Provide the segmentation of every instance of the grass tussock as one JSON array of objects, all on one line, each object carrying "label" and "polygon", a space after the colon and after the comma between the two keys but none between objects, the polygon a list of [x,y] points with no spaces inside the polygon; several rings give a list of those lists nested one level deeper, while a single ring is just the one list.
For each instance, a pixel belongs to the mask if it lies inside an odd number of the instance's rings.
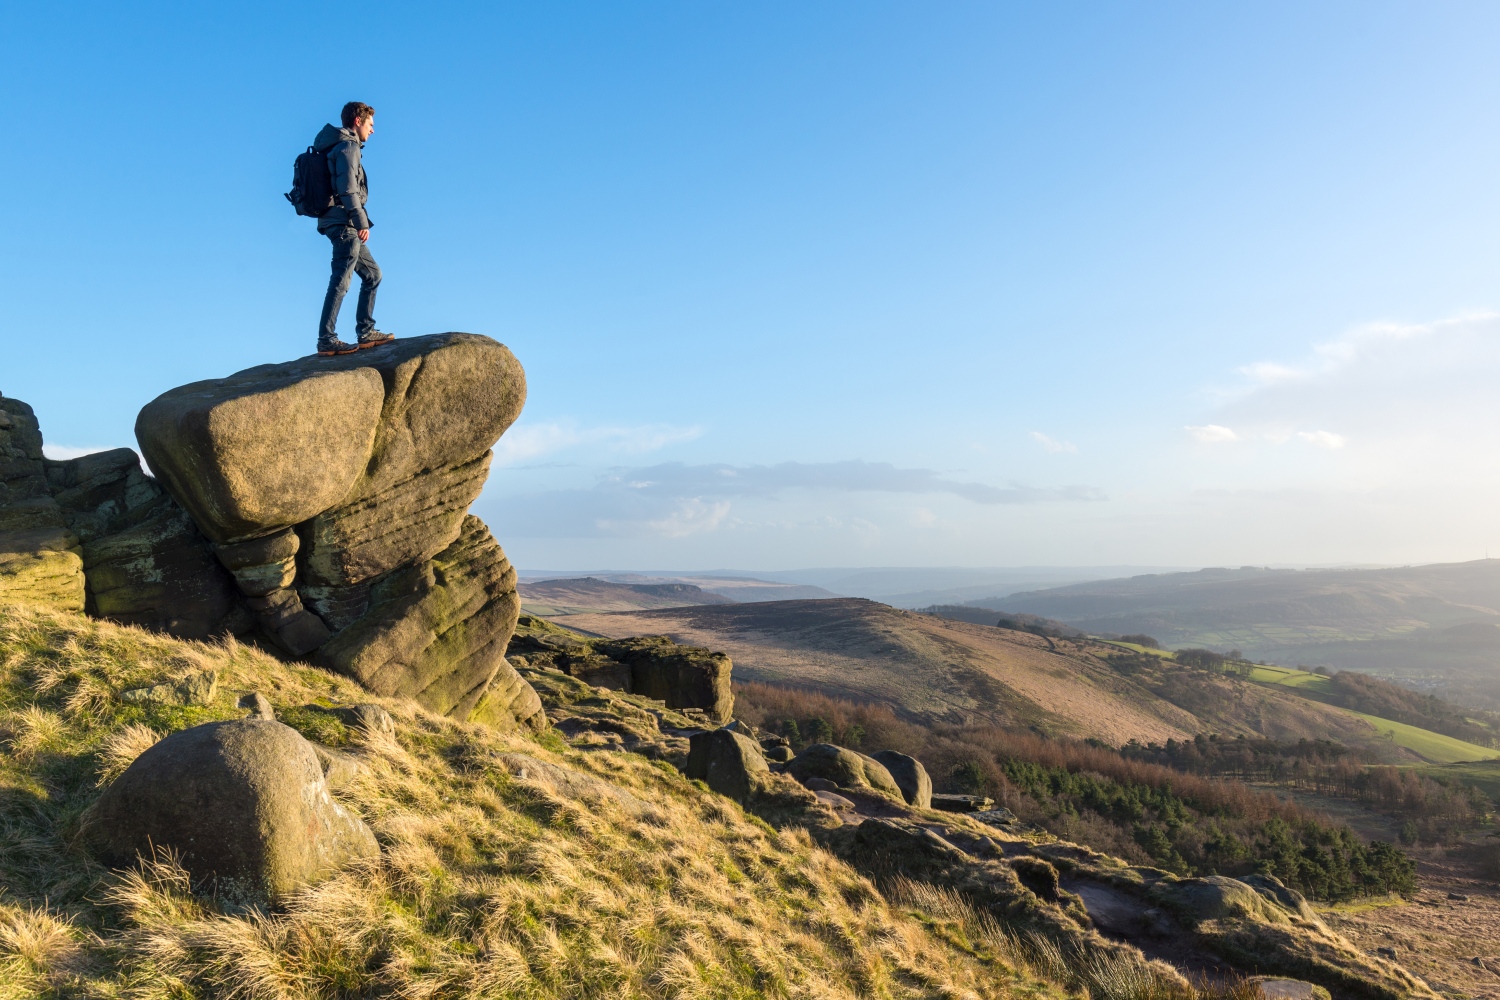
[{"label": "grass tussock", "polygon": [[[893,906],[866,880],[796,830],[775,832],[661,764],[631,754],[573,751],[555,734],[506,734],[429,715],[410,703],[372,698],[347,679],[284,663],[237,643],[191,644],[66,613],[0,607],[0,997],[261,998],[704,997],[965,997],[1060,996],[1064,990],[1002,947],[1004,932],[971,915],[961,935],[909,905]],[[378,701],[397,719],[395,735],[349,731],[344,749],[360,762],[359,774],[337,794],[369,823],[383,846],[380,859],[307,888],[275,913],[237,912],[193,894],[187,874],[167,851],[124,873],[100,869],[74,841],[79,817],[106,785],[157,739],[188,726],[246,714],[234,707],[240,693],[264,693],[288,722],[321,717],[292,710],[301,705]],[[219,672],[220,693],[210,706],[176,707],[121,703],[117,694],[211,667]],[[517,768],[518,753],[549,767]],[[1061,981],[1079,992],[1094,989],[1076,978]]]}]

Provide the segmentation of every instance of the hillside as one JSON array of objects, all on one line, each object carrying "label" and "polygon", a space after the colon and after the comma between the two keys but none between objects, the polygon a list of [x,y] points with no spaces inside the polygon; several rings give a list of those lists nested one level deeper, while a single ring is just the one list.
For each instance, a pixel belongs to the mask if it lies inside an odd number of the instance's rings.
[{"label": "hillside", "polygon": [[688,605],[707,605],[731,603],[731,599],[687,583],[615,583],[591,577],[522,582],[518,586],[523,608],[529,613],[547,615],[563,615],[587,612],[667,608]]},{"label": "hillside", "polygon": [[733,658],[737,680],[806,687],[839,697],[882,703],[903,715],[926,722],[971,723],[1030,727],[1043,732],[1101,739],[1113,745],[1187,738],[1201,731],[1282,739],[1336,739],[1394,761],[1419,759],[1402,747],[1380,737],[1373,726],[1349,712],[1300,697],[1295,691],[1176,671],[1159,681],[1127,676],[1102,658],[1110,648],[1094,643],[1056,639],[909,612],[858,598],[810,602],[782,602],[569,616],[567,626],[609,637],[661,633],[682,642],[722,650]]},{"label": "hillside", "polygon": [[1500,680],[1493,671],[1500,649],[1500,559],[1373,570],[1324,570],[1210,569],[1192,573],[1158,574],[1066,586],[968,603],[996,610],[1038,614],[1096,633],[1146,632],[1175,647],[1202,646],[1224,651],[1235,647],[1250,657],[1288,665],[1318,665],[1371,672],[1445,694],[1451,699],[1500,707]]}]

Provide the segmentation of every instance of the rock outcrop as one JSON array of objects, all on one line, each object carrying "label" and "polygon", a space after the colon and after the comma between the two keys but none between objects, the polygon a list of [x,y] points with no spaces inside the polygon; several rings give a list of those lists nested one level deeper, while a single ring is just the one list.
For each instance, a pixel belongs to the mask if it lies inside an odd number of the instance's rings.
[{"label": "rock outcrop", "polygon": [[677,711],[702,712],[707,722],[719,725],[728,721],[733,713],[732,662],[728,656],[705,648],[682,645],[660,635],[616,640],[585,638],[537,617],[523,614],[512,650],[526,666],[561,671],[590,685],[656,699]]},{"label": "rock outcrop", "polygon": [[19,400],[0,397],[0,601],[20,601],[69,610],[82,610],[86,601],[82,553],[78,538],[71,530],[48,485],[42,452],[42,435],[32,408]]},{"label": "rock outcrop", "polygon": [[322,763],[312,744],[291,728],[273,720],[247,719],[205,724],[172,734],[145,751],[110,785],[83,819],[84,838],[98,858],[110,867],[129,867],[160,849],[173,849],[196,885],[242,905],[274,903],[353,860],[379,856],[378,843],[363,821],[331,798]]},{"label": "rock outcrop", "polygon": [[454,333],[414,338],[352,356],[268,365],[171,390],[145,406],[136,423],[137,436],[151,471],[192,517],[262,633],[285,652],[351,675],[377,694],[412,697],[436,712],[503,725],[545,725],[540,701],[504,658],[519,610],[515,572],[483,523],[466,512],[485,482],[493,444],[518,416],[525,398],[524,373],[511,352],[488,337]]},{"label": "rock outcrop", "polygon": [[894,799],[899,802],[904,801],[901,790],[887,769],[875,759],[851,750],[831,744],[810,744],[786,765],[786,772],[806,785],[810,779],[820,778],[833,782],[840,790],[867,789]]}]

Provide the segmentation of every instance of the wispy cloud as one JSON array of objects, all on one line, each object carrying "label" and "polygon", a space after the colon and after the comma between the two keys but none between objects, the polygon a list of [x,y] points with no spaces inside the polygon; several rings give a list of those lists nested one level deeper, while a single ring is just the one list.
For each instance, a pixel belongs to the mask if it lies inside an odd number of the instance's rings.
[{"label": "wispy cloud", "polygon": [[742,501],[763,505],[795,494],[868,493],[954,496],[978,505],[1001,505],[1104,500],[1103,491],[1087,486],[1035,487],[1017,483],[1000,486],[954,479],[932,470],[853,460],[841,462],[736,466],[725,464],[697,465],[670,463],[608,470],[591,487],[520,494],[499,498],[508,532],[521,537],[649,536],[679,538],[734,526],[733,505]]},{"label": "wispy cloud", "polygon": [[642,454],[658,450],[669,445],[694,440],[704,433],[700,427],[682,427],[664,424],[582,427],[564,421],[535,424],[520,424],[508,430],[495,447],[495,464],[499,466],[511,465],[569,449],[584,446],[600,446],[613,453],[626,454]]},{"label": "wispy cloud", "polygon": [[1421,340],[1490,323],[1500,318],[1500,313],[1492,311],[1473,311],[1426,323],[1373,322],[1354,327],[1332,340],[1313,345],[1310,356],[1297,363],[1262,361],[1241,366],[1237,371],[1248,379],[1252,388],[1307,380],[1336,373],[1385,348],[1410,341]]},{"label": "wispy cloud", "polygon": [[42,451],[45,457],[56,461],[65,461],[80,457],[113,449],[108,447],[96,446],[81,447],[62,444],[44,443]]},{"label": "wispy cloud", "polygon": [[1077,453],[1077,448],[1073,443],[1056,439],[1040,431],[1031,431],[1030,435],[1043,449],[1052,454]]}]

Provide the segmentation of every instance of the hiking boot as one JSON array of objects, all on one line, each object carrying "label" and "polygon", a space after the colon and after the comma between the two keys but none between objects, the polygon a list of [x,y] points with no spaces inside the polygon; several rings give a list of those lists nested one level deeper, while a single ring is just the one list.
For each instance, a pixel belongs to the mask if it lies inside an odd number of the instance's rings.
[{"label": "hiking boot", "polygon": [[359,350],[359,346],[348,344],[337,339],[331,342],[319,344],[317,350],[318,356],[329,356],[353,354]]},{"label": "hiking boot", "polygon": [[396,339],[393,335],[376,330],[373,330],[368,333],[359,336],[358,341],[358,348],[363,349],[369,348],[392,342]]}]

